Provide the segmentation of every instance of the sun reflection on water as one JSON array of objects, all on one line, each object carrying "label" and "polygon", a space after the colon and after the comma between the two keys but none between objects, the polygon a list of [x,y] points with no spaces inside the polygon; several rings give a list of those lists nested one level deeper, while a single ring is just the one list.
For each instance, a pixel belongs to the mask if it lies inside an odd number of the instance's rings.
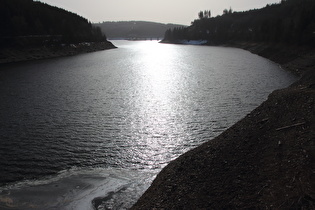
[{"label": "sun reflection on water", "polygon": [[138,59],[138,64],[135,68],[139,75],[137,83],[138,88],[139,88],[136,105],[141,114],[134,119],[139,130],[140,138],[145,147],[143,151],[138,153],[145,161],[154,165],[152,161],[160,162],[164,162],[171,159],[169,150],[177,146],[179,136],[176,137],[171,135],[175,131],[180,129],[180,125],[177,121],[175,113],[178,113],[178,103],[174,103],[179,97],[179,82],[182,75],[181,69],[177,68],[173,68],[174,64],[179,61],[176,52],[171,48],[156,42],[144,42],[141,46],[142,53]]},{"label": "sun reflection on water", "polygon": [[[252,75],[257,75],[254,71],[257,65],[256,57],[248,59],[251,54],[241,50],[211,47],[174,45],[167,45],[149,41],[132,42],[122,41],[122,47],[118,46],[118,50],[111,52],[118,57],[109,69],[112,69],[106,78],[104,85],[109,91],[102,94],[106,106],[102,107],[107,115],[103,121],[109,127],[102,131],[107,146],[104,150],[110,154],[115,161],[114,165],[127,168],[156,169],[161,169],[169,162],[185,152],[218,135],[253,106],[246,103],[248,97],[256,101],[256,94],[252,95],[247,94],[254,92],[251,84],[255,84],[254,88],[258,93],[262,89],[257,81],[261,81],[262,76],[257,76],[257,80],[253,80]],[[261,65],[261,69],[268,69],[269,63],[264,64],[258,61]],[[255,68],[248,64],[242,65],[241,58],[246,62],[252,62]],[[101,73],[107,73],[107,68],[103,68]],[[108,162],[106,156],[103,162]]]}]

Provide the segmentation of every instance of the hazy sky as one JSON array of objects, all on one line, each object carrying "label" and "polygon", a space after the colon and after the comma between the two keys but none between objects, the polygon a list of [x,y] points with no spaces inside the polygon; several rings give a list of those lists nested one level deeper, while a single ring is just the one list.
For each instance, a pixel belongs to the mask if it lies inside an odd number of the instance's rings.
[{"label": "hazy sky", "polygon": [[211,10],[212,16],[221,15],[224,9],[229,9],[230,7],[235,11],[243,11],[256,8],[261,8],[271,3],[277,3],[281,0],[154,0],[156,1],[150,0],[39,0],[51,5],[59,7],[78,14],[86,18],[92,22],[114,21],[137,20],[151,21],[165,23],[174,23],[188,25],[195,19],[198,17],[198,12],[202,10]]}]

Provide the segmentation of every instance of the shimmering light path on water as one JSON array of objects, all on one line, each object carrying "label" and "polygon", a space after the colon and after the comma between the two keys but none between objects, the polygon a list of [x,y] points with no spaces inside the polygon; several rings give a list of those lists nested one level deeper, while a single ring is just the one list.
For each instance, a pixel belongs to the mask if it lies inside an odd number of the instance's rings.
[{"label": "shimmering light path on water", "polygon": [[70,57],[18,64],[1,66],[0,76],[1,94],[0,113],[0,151],[1,185],[24,180],[42,180],[57,173],[68,174],[72,171],[105,171],[113,177],[120,176],[111,169],[127,170],[133,173],[137,172],[140,178],[149,180],[170,161],[186,151],[218,135],[261,103],[271,91],[289,85],[295,78],[271,62],[243,50],[231,48],[176,45],[167,45],[149,41],[132,42],[126,41],[114,41],[118,49],[92,53]]}]

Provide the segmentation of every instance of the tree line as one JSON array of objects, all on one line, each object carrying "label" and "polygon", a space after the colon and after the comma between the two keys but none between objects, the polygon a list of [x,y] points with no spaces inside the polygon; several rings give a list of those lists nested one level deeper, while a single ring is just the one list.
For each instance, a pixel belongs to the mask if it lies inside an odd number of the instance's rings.
[{"label": "tree line", "polygon": [[45,43],[53,44],[56,43],[69,43],[92,42],[99,42],[106,41],[106,37],[102,32],[100,28],[94,26],[86,19],[78,15],[59,8],[48,5],[37,1],[29,0],[0,0],[0,46],[13,45],[41,45]]},{"label": "tree line", "polygon": [[223,11],[223,15],[215,17],[211,17],[211,13],[209,10],[207,13],[203,12],[198,13],[199,19],[194,20],[190,26],[170,29],[165,32],[164,41],[175,42],[179,40],[207,40],[209,44],[220,44],[230,42],[237,42],[241,41],[254,42],[272,42],[301,45],[310,45],[315,46],[315,0],[282,0],[281,3],[269,5],[261,9],[257,9],[244,12],[233,12],[231,8]]}]

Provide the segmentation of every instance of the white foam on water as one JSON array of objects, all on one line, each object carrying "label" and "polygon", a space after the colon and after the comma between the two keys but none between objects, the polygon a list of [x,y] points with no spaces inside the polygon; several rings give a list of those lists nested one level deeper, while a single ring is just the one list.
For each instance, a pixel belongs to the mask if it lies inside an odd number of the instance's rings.
[{"label": "white foam on water", "polygon": [[25,181],[8,186],[0,188],[0,209],[39,209],[43,210],[47,209],[70,210],[89,210],[93,209],[93,200],[97,200],[98,204],[97,209],[105,208],[118,209],[128,208],[137,200],[150,184],[157,172],[123,170],[115,169],[71,169],[73,170],[62,171],[58,175],[44,179],[32,181]]}]

